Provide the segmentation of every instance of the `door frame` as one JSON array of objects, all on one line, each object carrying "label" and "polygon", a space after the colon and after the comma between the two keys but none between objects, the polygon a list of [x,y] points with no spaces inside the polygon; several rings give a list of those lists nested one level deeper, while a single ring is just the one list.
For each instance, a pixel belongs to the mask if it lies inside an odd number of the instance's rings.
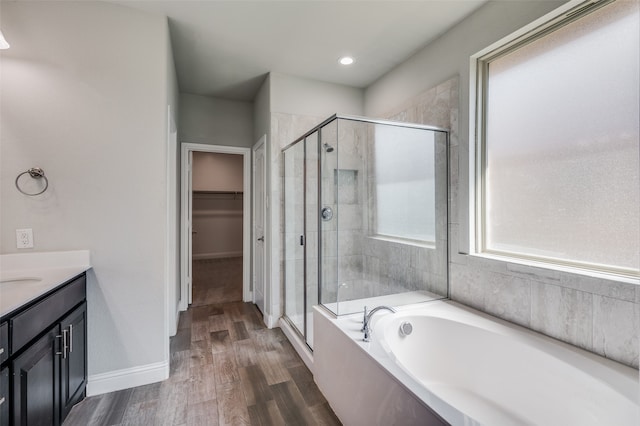
[{"label": "door frame", "polygon": [[250,242],[252,233],[251,226],[251,149],[247,148],[227,146],[189,143],[181,143],[181,164],[180,231],[181,257],[180,267],[181,287],[180,310],[185,311],[191,302],[190,298],[192,283],[187,274],[188,268],[188,262],[192,261],[188,254],[191,241],[191,233],[187,232],[188,222],[192,215],[189,209],[189,198],[192,194],[188,191],[189,169],[189,158],[191,152],[204,152],[243,155],[243,275],[243,302],[253,301],[250,285],[251,248]]},{"label": "door frame", "polygon": [[[266,236],[268,200],[266,180],[267,179],[266,138],[266,133],[258,140],[252,148],[252,167],[255,167],[255,161],[256,151],[262,147],[263,151],[263,159],[264,163],[262,179],[262,192],[263,200],[262,204],[263,232],[263,237]],[[266,285],[267,275],[266,260],[267,246],[265,241],[263,241],[262,283],[263,285],[262,293],[263,297],[263,316],[266,316],[267,301],[266,298]],[[256,296],[255,288],[256,278],[258,273],[256,265],[256,259],[255,252],[258,244],[256,235],[252,240],[252,272],[251,279],[254,298]],[[252,198],[252,231],[255,235],[256,223],[256,214],[255,209],[258,204],[255,199],[258,191],[254,191]],[[256,174],[252,169],[252,188],[256,189]],[[252,300],[255,304],[255,299]]]}]

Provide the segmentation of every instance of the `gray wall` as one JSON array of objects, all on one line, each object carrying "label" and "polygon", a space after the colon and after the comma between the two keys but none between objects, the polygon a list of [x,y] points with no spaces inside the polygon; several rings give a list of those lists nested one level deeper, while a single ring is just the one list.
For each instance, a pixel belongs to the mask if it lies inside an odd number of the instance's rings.
[{"label": "gray wall", "polygon": [[277,73],[270,73],[271,91],[271,112],[288,113],[299,115],[314,116],[326,118],[336,113],[361,115],[363,111],[364,93],[362,89],[303,78]]},{"label": "gray wall", "polygon": [[[166,332],[165,269],[167,222],[167,104],[175,101],[176,88],[170,65],[167,19],[121,6],[99,2],[3,2],[1,27],[12,48],[2,52],[1,113],[1,253],[15,253],[15,228],[33,227],[36,251],[90,249],[93,269],[88,275],[89,375],[159,363],[168,362],[168,337]],[[41,166],[50,180],[49,190],[41,196],[27,197],[18,193],[13,183],[17,174],[33,166]]]},{"label": "gray wall", "polygon": [[168,289],[167,312],[170,334],[174,335],[177,330],[181,292],[180,261],[180,252],[179,248],[180,236],[180,173],[180,146],[178,138],[179,118],[179,89],[177,79],[177,75],[169,31],[166,31],[166,45],[167,53],[166,57],[168,102],[170,115],[169,120],[169,139],[167,157],[167,170],[173,170],[174,175],[167,176],[167,180],[170,187],[168,205],[169,210],[173,202],[173,221],[168,210],[168,229],[167,273]]},{"label": "gray wall", "polygon": [[254,100],[253,108],[253,114],[254,118],[253,125],[254,132],[253,139],[256,143],[263,135],[270,135],[270,124],[271,104],[270,93],[271,79],[270,75],[267,75]]},{"label": "gray wall", "polygon": [[180,93],[180,143],[191,143],[243,147],[250,147],[254,144],[253,131],[253,104],[249,102],[234,101],[205,96]]},{"label": "gray wall", "polygon": [[460,254],[468,252],[469,122],[469,57],[473,54],[557,7],[564,2],[501,2],[490,2],[365,90],[365,110],[368,115],[381,115],[391,106],[409,102],[421,92],[455,75],[460,75],[459,111],[451,122],[452,131],[458,134],[451,142],[450,222],[450,293],[452,299],[505,319],[629,365],[638,368],[640,308],[640,289],[637,285],[553,270],[525,266]]}]

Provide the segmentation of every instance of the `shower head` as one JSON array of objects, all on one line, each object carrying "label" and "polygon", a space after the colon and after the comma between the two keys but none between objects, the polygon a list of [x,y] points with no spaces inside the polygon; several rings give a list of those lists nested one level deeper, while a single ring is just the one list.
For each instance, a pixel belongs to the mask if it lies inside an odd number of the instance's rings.
[{"label": "shower head", "polygon": [[323,145],[324,148],[327,153],[333,152],[334,150],[334,148],[332,146],[325,142]]}]

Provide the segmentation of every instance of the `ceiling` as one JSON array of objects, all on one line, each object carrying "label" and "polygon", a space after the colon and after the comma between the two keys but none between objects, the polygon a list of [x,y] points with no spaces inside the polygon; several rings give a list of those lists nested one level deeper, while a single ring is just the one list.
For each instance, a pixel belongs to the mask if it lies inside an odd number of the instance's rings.
[{"label": "ceiling", "polygon": [[[179,84],[181,92],[246,101],[253,100],[267,73],[276,72],[361,88],[368,86],[482,5],[487,0],[355,1],[314,1],[306,0],[272,1],[268,0],[254,1],[203,1],[177,0],[167,1],[143,0],[115,2],[150,12],[168,16],[172,43]],[[337,60],[344,55],[352,55],[356,61],[352,66],[341,66]]]}]

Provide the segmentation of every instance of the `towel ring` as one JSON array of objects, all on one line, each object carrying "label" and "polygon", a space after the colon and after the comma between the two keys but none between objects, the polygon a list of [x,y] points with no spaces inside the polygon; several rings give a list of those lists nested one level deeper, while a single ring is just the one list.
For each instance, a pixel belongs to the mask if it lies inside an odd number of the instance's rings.
[{"label": "towel ring", "polygon": [[[29,196],[36,196],[41,194],[45,192],[48,188],[49,182],[42,169],[37,167],[35,167],[21,173],[16,177],[15,184],[17,189],[23,194]],[[29,193],[20,188],[19,184],[19,180],[24,174],[29,174],[32,178],[37,179],[43,178],[45,182],[45,186],[40,192],[34,193]]]}]

